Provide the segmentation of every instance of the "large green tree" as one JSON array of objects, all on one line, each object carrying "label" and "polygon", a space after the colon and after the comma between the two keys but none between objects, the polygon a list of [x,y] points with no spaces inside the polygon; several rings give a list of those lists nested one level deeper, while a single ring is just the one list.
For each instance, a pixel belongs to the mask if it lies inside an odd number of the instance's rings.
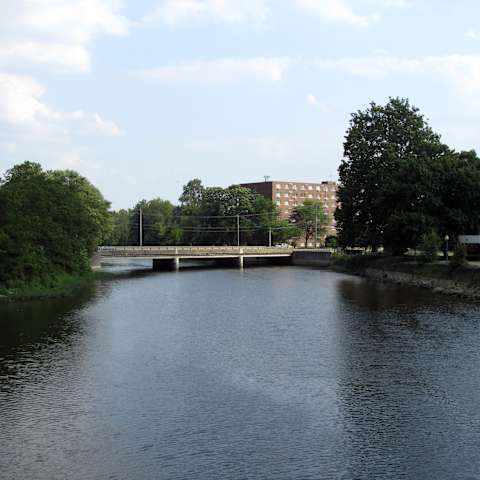
[{"label": "large green tree", "polygon": [[3,287],[10,288],[34,285],[49,285],[54,283],[59,276],[66,274],[80,274],[89,270],[89,260],[96,246],[109,235],[109,204],[89,181],[74,172],[66,171],[43,171],[40,165],[28,161],[7,171],[0,184],[0,283]]},{"label": "large green tree", "polygon": [[[393,246],[397,249],[395,237],[398,231],[405,232],[400,243],[405,244],[404,238],[418,238],[430,227],[432,222],[430,209],[423,208],[425,203],[436,204],[435,191],[427,188],[432,164],[442,162],[444,158],[452,154],[449,148],[441,142],[438,134],[434,133],[416,107],[412,106],[407,99],[391,98],[386,105],[377,105],[373,101],[367,109],[353,114],[346,135],[344,145],[344,158],[339,168],[340,187],[338,192],[339,206],[336,213],[337,226],[340,240],[343,246],[360,246],[371,247],[374,251],[380,246],[393,241]],[[418,231],[412,232],[408,230],[415,225],[419,225]],[[408,181],[409,176],[420,181]]]}]

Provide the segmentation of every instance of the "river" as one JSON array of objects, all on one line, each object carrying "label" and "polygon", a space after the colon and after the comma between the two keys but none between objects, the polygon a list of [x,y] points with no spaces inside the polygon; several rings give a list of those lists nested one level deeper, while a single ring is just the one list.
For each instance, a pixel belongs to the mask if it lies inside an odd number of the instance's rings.
[{"label": "river", "polygon": [[1,480],[178,479],[480,479],[480,306],[422,290],[381,284],[325,270],[287,267],[232,269],[188,269],[178,272],[146,272],[140,264],[125,264],[115,279],[102,281],[71,298],[0,305],[0,476]]}]

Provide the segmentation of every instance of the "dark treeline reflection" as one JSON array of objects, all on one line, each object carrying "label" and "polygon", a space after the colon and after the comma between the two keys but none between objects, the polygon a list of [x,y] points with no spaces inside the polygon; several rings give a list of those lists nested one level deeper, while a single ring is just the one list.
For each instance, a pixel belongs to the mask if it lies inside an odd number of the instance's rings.
[{"label": "dark treeline reflection", "polygon": [[152,478],[210,480],[279,479],[427,479],[478,478],[480,474],[480,375],[480,307],[426,291],[380,284],[324,270],[278,266],[238,269],[189,269],[168,273],[146,271],[142,261],[109,266],[120,275],[70,299],[14,305],[0,306],[2,334],[0,344],[0,460],[2,478],[68,479],[118,478],[145,480]]}]

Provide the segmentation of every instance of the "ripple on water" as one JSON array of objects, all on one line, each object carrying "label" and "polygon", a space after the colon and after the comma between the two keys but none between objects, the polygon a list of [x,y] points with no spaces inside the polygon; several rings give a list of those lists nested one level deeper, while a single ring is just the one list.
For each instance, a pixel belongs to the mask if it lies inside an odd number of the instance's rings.
[{"label": "ripple on water", "polygon": [[[238,270],[190,270],[178,273],[142,272],[143,264],[134,265],[140,270],[81,294],[76,298],[0,307],[0,463],[1,479],[152,479],[252,479],[263,478],[286,479],[374,479],[423,479],[480,478],[480,357],[479,306],[414,289],[378,284],[328,271],[275,267]],[[114,267],[126,272],[132,265]]]}]

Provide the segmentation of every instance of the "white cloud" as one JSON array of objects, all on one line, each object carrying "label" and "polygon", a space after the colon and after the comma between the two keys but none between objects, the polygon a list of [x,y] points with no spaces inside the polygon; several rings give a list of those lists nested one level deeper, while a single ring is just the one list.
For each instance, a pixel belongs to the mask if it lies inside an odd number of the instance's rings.
[{"label": "white cloud", "polygon": [[466,32],[466,36],[471,39],[475,40],[479,38],[479,37],[478,33],[474,30],[470,30]]},{"label": "white cloud", "polygon": [[267,0],[164,0],[151,15],[147,16],[144,20],[148,22],[158,22],[173,26],[184,23],[208,21],[243,24],[244,23],[263,24],[267,17],[269,12],[267,5]]},{"label": "white cloud", "polygon": [[66,151],[60,155],[59,160],[60,165],[61,165],[67,168],[77,168],[81,164],[81,160],[80,155],[78,151]]},{"label": "white cloud", "polygon": [[321,59],[314,61],[314,65],[323,70],[340,71],[355,75],[364,76],[376,79],[382,79],[393,73],[414,73],[420,71],[422,67],[422,61],[418,59],[396,57],[392,57],[384,54],[378,54],[370,56],[354,57],[349,57],[334,59]]},{"label": "white cloud", "polygon": [[146,70],[142,72],[143,76],[165,82],[180,82],[225,83],[242,81],[247,79],[251,79],[269,82],[277,82],[281,80],[285,70],[291,65],[292,60],[288,58],[262,57],[253,57],[255,58],[241,59],[231,58],[208,61],[196,61],[167,66]]},{"label": "white cloud", "polygon": [[80,111],[70,112],[62,112],[54,110],[41,101],[46,89],[32,78],[27,76],[0,73],[0,121],[17,126],[44,132],[50,128],[67,128],[69,124],[74,124],[78,128],[88,133],[89,131],[110,135],[117,135],[120,131],[114,123],[105,121],[97,114]]},{"label": "white cloud", "polygon": [[348,0],[295,0],[296,6],[301,9],[307,11],[317,14],[324,20],[328,22],[345,23],[357,27],[367,27],[378,19],[378,15],[374,14],[370,15],[360,15],[356,13]]},{"label": "white cloud", "polygon": [[120,14],[121,3],[117,0],[2,0],[2,14],[0,18],[0,65],[24,63],[29,64],[43,64],[60,69],[84,72],[89,70],[90,62],[88,47],[93,37],[99,34],[124,35],[128,33],[129,21]]},{"label": "white cloud", "polygon": [[427,74],[440,76],[445,78],[449,81],[463,94],[480,94],[480,55],[457,55],[431,56],[418,58],[398,57],[381,54],[369,56],[334,59],[322,59],[314,62],[316,66],[323,70],[337,71],[377,79],[383,79],[392,74]]},{"label": "white cloud", "polygon": [[389,7],[394,7],[403,8],[412,7],[414,2],[412,1],[414,0],[381,0],[384,6]]},{"label": "white cloud", "polygon": [[195,139],[186,143],[185,147],[190,151],[210,157],[210,155],[219,155],[223,156],[228,152],[243,152],[244,158],[255,159],[270,160],[275,159],[276,162],[290,158],[299,152],[299,145],[284,137],[272,136],[255,136],[253,137],[232,137],[209,139]]},{"label": "white cloud", "polygon": [[307,103],[316,109],[322,112],[323,113],[329,113],[333,111],[333,108],[331,104],[321,101],[314,95],[313,94],[309,94],[306,98]]},{"label": "white cloud", "polygon": [[72,120],[77,121],[84,125],[87,130],[90,131],[113,136],[120,134],[120,129],[114,122],[108,121],[102,119],[99,114],[95,113],[90,113],[78,110],[70,114],[64,114],[64,118],[67,120]]},{"label": "white cloud", "polygon": [[52,44],[54,43],[25,41],[23,42],[10,42],[0,43],[0,65],[12,65],[31,64],[46,65],[60,71],[73,70],[77,70],[83,72],[88,71],[90,67],[89,53],[85,47],[80,45]]}]

